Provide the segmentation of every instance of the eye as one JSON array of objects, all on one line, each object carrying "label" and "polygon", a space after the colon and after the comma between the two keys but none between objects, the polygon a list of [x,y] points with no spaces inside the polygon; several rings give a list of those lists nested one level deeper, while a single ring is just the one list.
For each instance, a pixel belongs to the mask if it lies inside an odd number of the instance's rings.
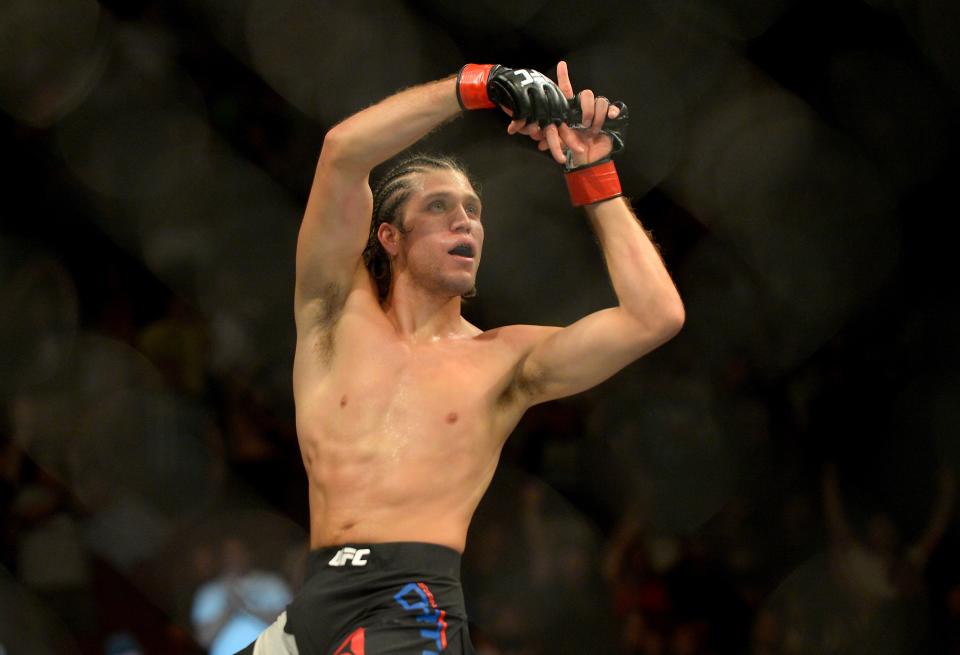
[{"label": "eye", "polygon": [[432,209],[445,210],[445,204],[443,200],[435,200],[430,203],[429,207]]},{"label": "eye", "polygon": [[477,221],[482,221],[481,208],[477,205],[471,205],[473,204],[467,206],[467,210],[468,214],[474,217]]}]

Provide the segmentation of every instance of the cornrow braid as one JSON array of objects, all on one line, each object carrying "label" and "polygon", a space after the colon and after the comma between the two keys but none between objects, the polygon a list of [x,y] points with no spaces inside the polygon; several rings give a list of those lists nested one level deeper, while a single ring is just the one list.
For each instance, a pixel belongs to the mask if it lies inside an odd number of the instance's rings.
[{"label": "cornrow braid", "polygon": [[[380,301],[384,300],[389,292],[392,276],[389,257],[379,240],[378,233],[379,226],[385,222],[396,226],[400,231],[404,233],[401,212],[413,189],[411,175],[432,170],[451,170],[463,174],[479,194],[479,186],[470,176],[464,165],[458,160],[449,156],[418,153],[401,159],[379,179],[373,189],[373,206],[371,226],[367,244],[363,252],[364,263],[376,282]],[[469,297],[475,295],[475,289],[464,296]]]}]

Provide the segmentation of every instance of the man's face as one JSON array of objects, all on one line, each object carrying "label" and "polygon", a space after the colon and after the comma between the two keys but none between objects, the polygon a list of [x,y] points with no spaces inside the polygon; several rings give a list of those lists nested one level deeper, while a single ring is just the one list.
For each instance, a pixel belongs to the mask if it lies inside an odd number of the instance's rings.
[{"label": "man's face", "polygon": [[415,174],[413,181],[413,190],[404,206],[403,219],[404,232],[399,236],[398,249],[394,262],[394,275],[404,272],[419,286],[431,292],[451,297],[464,295],[474,288],[484,238],[480,200],[465,176],[455,171],[444,169]]}]

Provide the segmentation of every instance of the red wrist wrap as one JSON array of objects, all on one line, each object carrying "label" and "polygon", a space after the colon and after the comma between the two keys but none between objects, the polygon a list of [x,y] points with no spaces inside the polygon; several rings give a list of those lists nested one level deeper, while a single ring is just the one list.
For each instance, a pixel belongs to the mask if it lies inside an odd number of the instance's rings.
[{"label": "red wrist wrap", "polygon": [[581,206],[598,202],[622,195],[619,178],[613,161],[608,161],[567,172],[565,176],[571,201],[574,206]]},{"label": "red wrist wrap", "polygon": [[466,64],[460,70],[457,81],[457,97],[462,107],[467,110],[492,108],[496,106],[489,98],[487,94],[487,83],[490,71],[495,66],[491,64]]}]

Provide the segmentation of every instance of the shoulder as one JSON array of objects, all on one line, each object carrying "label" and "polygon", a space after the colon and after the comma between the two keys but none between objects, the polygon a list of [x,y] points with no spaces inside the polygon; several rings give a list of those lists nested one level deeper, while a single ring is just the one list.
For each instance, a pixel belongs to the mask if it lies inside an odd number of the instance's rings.
[{"label": "shoulder", "polygon": [[504,387],[498,397],[498,404],[506,406],[526,406],[531,398],[535,397],[538,391],[537,379],[531,375],[526,363],[529,355],[543,342],[562,328],[558,327],[520,324],[515,324],[485,331],[477,339],[485,339],[498,344],[500,351],[507,360],[506,364],[510,372],[506,378]]}]

